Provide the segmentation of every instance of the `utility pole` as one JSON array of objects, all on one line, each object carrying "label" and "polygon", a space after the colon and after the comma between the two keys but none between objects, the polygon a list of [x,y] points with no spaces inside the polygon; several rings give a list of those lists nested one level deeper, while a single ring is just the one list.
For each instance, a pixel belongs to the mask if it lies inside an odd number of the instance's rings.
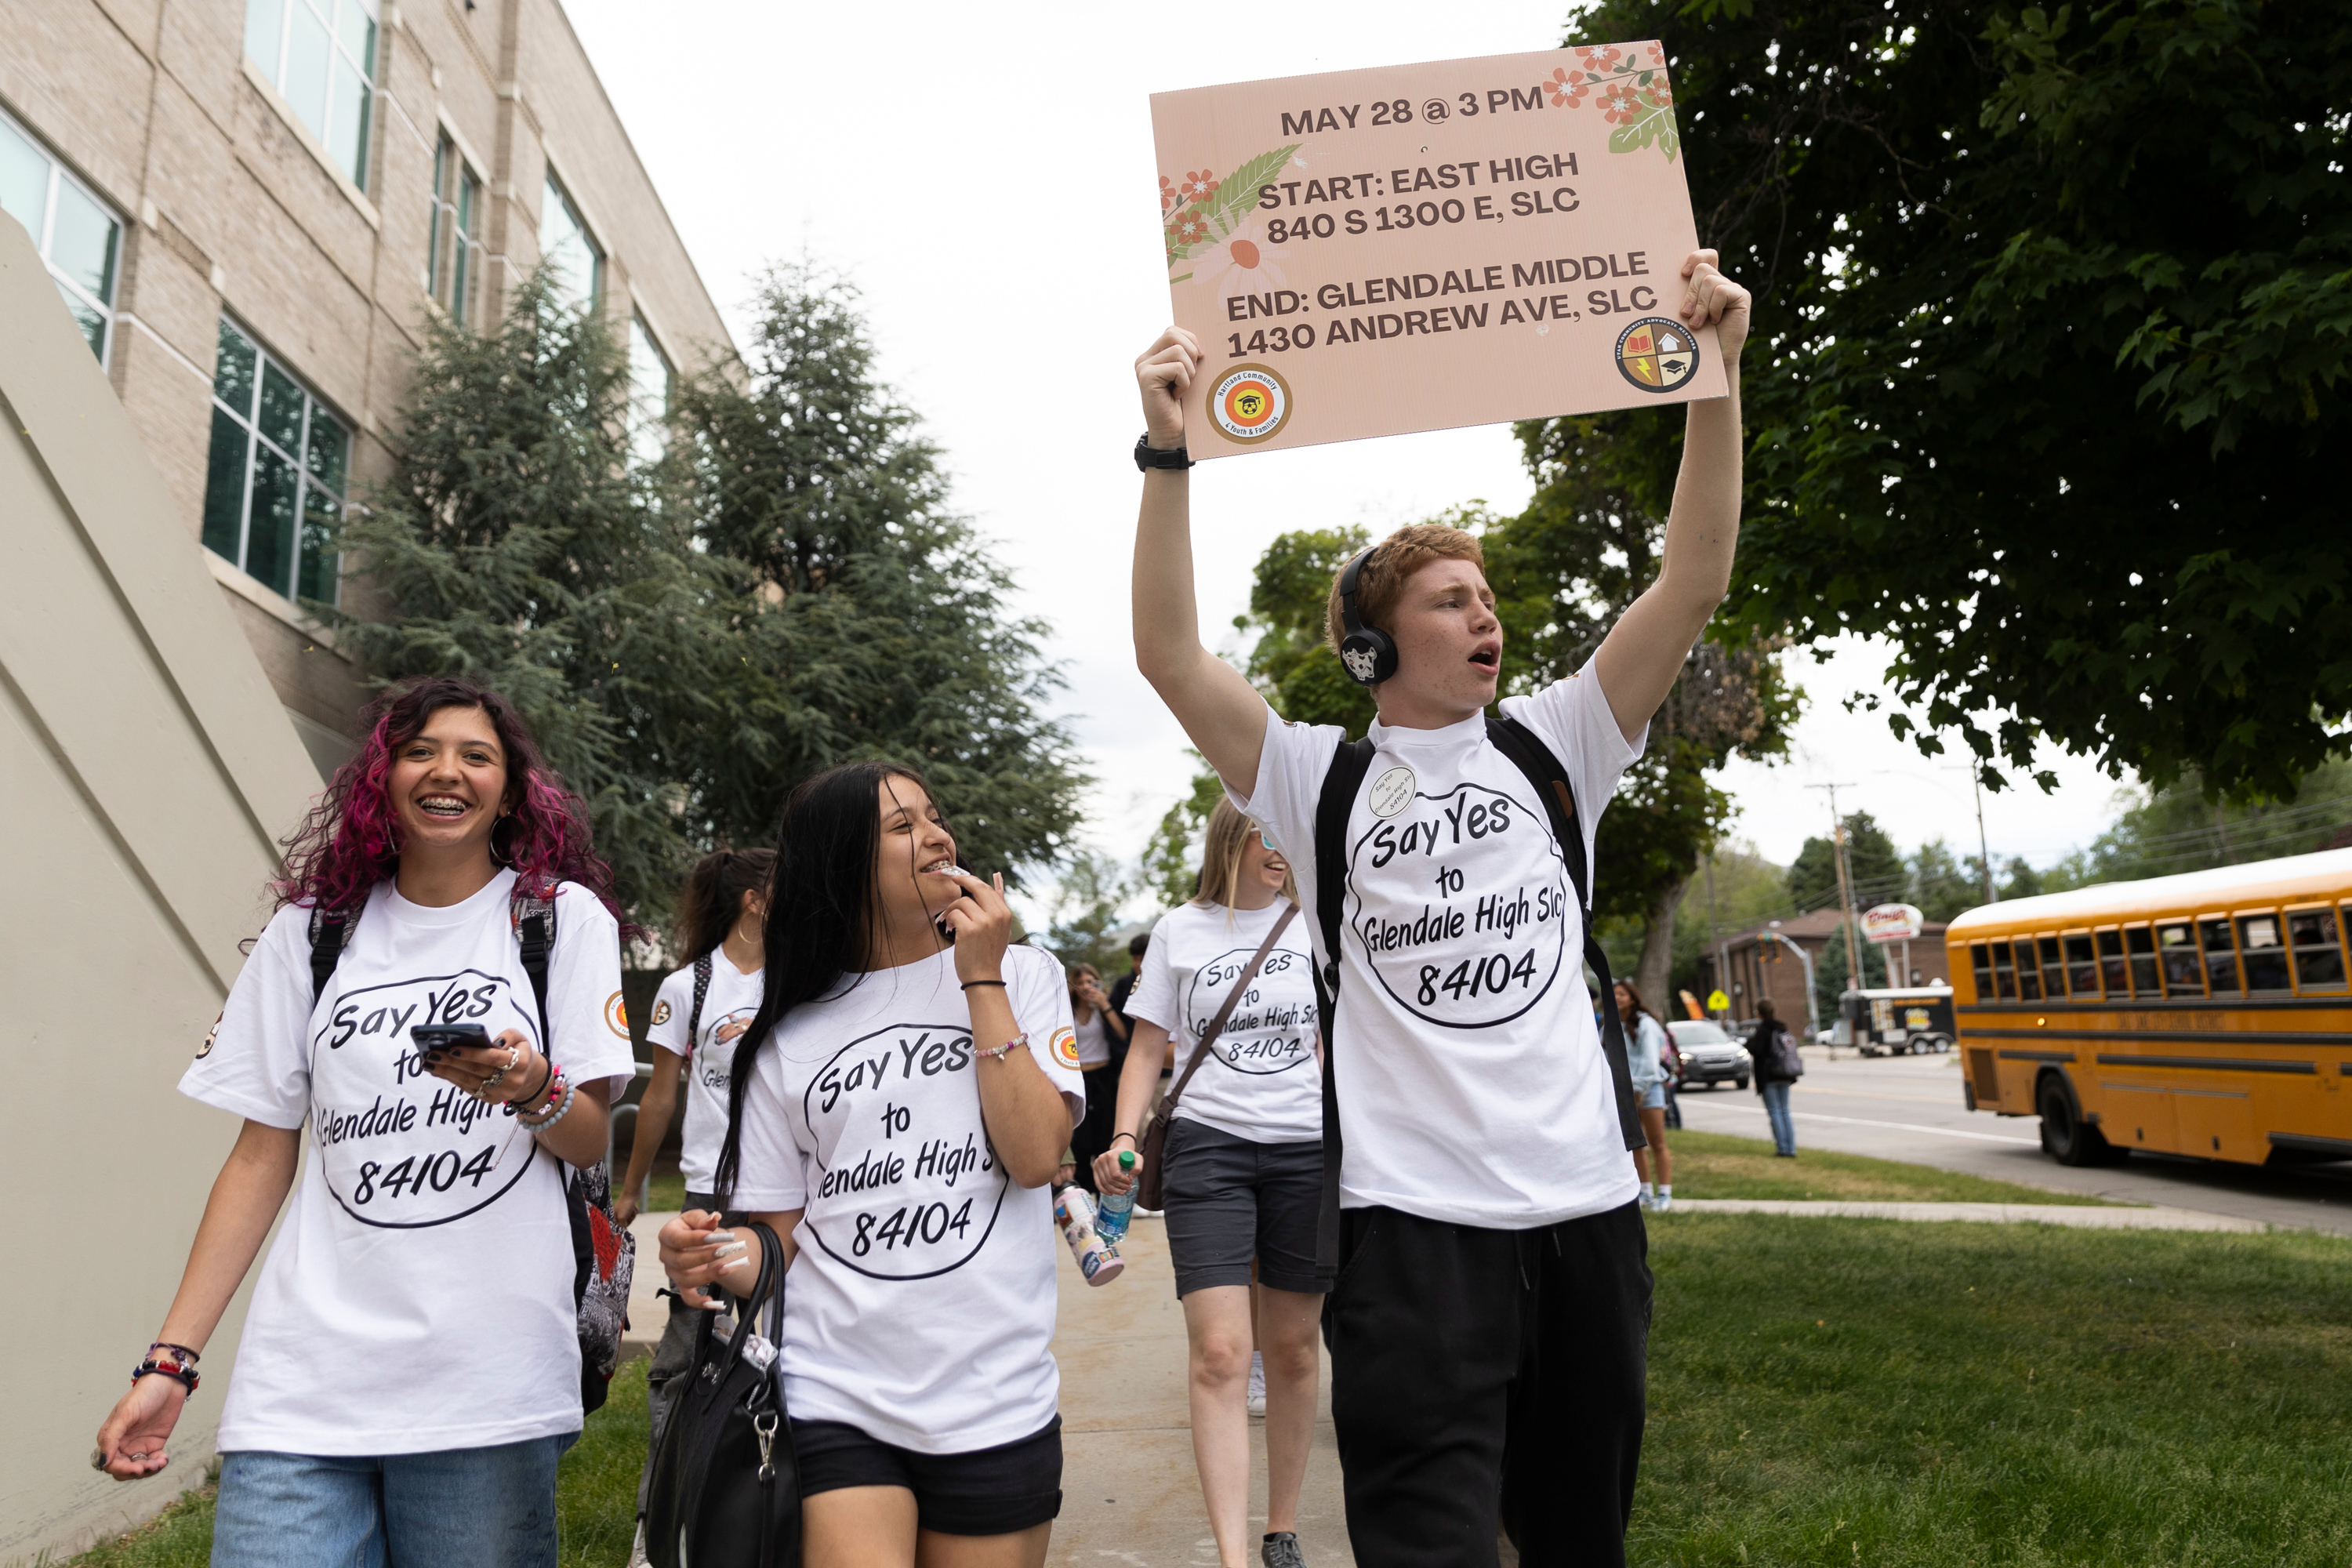
[{"label": "utility pole", "polygon": [[[1731,987],[1727,945],[1724,941],[1722,926],[1717,912],[1716,892],[1712,871],[1714,856],[1711,847],[1705,862],[1706,883],[1709,911],[1710,926],[1716,959],[1716,987],[1721,989],[1729,997]],[[1734,1017],[1738,1016],[1736,1005],[1731,1011]]]},{"label": "utility pole", "polygon": [[[1855,915],[1846,849],[1846,836],[1836,805],[1834,794],[1839,783],[1808,785],[1827,791],[1832,819],[1832,848],[1839,882],[1843,918],[1844,942],[1849,959],[1849,989],[1862,990],[1864,977],[1855,927]],[[1843,787],[1855,787],[1850,782]]]},{"label": "utility pole", "polygon": [[1979,828],[1980,847],[1980,868],[1985,901],[1989,904],[1999,900],[1994,883],[1981,800],[1981,786],[1977,768],[1973,763],[1969,766]]}]

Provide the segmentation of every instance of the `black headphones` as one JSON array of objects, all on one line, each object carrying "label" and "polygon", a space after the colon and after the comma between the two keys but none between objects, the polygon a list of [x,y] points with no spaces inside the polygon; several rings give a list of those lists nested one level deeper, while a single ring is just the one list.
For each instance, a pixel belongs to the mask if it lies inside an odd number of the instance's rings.
[{"label": "black headphones", "polygon": [[1399,660],[1396,646],[1386,633],[1364,624],[1359,612],[1357,599],[1359,581],[1364,563],[1377,546],[1367,548],[1353,557],[1343,570],[1339,582],[1340,604],[1344,634],[1339,645],[1339,657],[1348,675],[1360,686],[1370,687],[1386,681],[1396,674]]}]

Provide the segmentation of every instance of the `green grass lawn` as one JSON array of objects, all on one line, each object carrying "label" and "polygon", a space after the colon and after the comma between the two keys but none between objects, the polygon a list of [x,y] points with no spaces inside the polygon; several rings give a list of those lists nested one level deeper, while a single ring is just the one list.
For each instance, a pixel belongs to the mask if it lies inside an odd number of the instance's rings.
[{"label": "green grass lawn", "polygon": [[1675,1197],[1869,1201],[1954,1202],[2096,1205],[2100,1199],[2053,1192],[1914,1164],[1803,1148],[1793,1161],[1776,1158],[1769,1142],[1694,1131],[1674,1131],[1665,1135],[1675,1166]]},{"label": "green grass lawn", "polygon": [[1682,1568],[1856,1563],[1880,1568],[2338,1567],[2352,1561],[2352,1456],[2343,1440],[2352,1383],[2352,1249],[2337,1237],[2063,1230],[2052,1227],[1695,1215],[1653,1232],[1658,1308],[1650,1347],[1651,1410],[1631,1554],[1634,1562]]},{"label": "green grass lawn", "polygon": [[[2352,1246],[2337,1237],[2150,1232],[1691,1214],[1651,1231],[1658,1303],[1650,1352],[1651,1410],[1631,1556],[1659,1568],[2339,1568],[2352,1562],[2352,1453],[2343,1439],[2352,1401]],[[644,1361],[625,1367],[561,1471],[563,1563],[616,1568],[625,1560],[646,1431]],[[210,1550],[210,1500],[200,1494],[144,1531],[76,1561],[87,1568],[199,1568]]]}]

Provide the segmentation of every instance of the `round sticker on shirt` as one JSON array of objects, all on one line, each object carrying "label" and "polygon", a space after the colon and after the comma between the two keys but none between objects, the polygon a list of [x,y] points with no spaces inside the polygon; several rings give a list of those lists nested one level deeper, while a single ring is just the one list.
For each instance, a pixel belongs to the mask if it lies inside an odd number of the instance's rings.
[{"label": "round sticker on shirt", "polygon": [[614,1035],[625,1039],[629,1037],[629,1029],[623,993],[615,990],[607,999],[604,1006],[604,1015],[608,1026]]},{"label": "round sticker on shirt", "polygon": [[934,1278],[971,1262],[992,1232],[1010,1181],[986,1138],[971,1070],[975,1059],[971,1029],[962,1024],[899,1024],[845,1044],[813,1075],[802,1100],[802,1113],[815,1147],[811,1191],[802,1224],[832,1258],[870,1279],[908,1280]]},{"label": "round sticker on shirt", "polygon": [[1416,787],[1416,776],[1412,767],[1401,764],[1385,771],[1373,784],[1368,798],[1369,807],[1375,816],[1385,819],[1394,817],[1412,801]]},{"label": "round sticker on shirt", "polygon": [[1466,781],[1441,796],[1413,795],[1407,807],[1366,831],[1350,848],[1348,877],[1349,919],[1375,978],[1402,1007],[1428,1022],[1453,1028],[1488,1028],[1521,1016],[1548,992],[1561,970],[1567,903],[1563,858],[1544,815],[1517,796]]},{"label": "round sticker on shirt", "polygon": [[666,999],[657,999],[650,1019],[651,1025],[656,1026],[667,1023],[672,1015],[671,1004]]},{"label": "round sticker on shirt", "polygon": [[1055,1058],[1066,1068],[1076,1069],[1081,1068],[1081,1061],[1074,1029],[1065,1026],[1055,1029],[1051,1041],[1051,1049]]}]

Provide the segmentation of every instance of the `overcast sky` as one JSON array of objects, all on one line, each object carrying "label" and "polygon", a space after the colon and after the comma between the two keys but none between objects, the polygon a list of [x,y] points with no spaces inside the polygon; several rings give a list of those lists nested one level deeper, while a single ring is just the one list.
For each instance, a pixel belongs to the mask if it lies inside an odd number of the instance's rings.
[{"label": "overcast sky", "polygon": [[[1445,8],[1372,0],[1340,8],[1270,0],[1244,11],[1105,5],[756,5],[723,0],[673,6],[567,0],[570,16],[708,285],[741,335],[749,277],[768,261],[803,251],[847,271],[862,290],[885,374],[945,450],[959,500],[1020,579],[1018,611],[1045,616],[1071,684],[1059,701],[1097,777],[1086,837],[1128,858],[1188,781],[1181,732],[1133,668],[1127,625],[1128,564],[1139,481],[1128,454],[1140,424],[1130,363],[1169,319],[1147,99],[1151,92],[1244,79],[1548,48],[1560,42],[1563,4],[1503,0]],[[1198,468],[1192,487],[1204,637],[1230,648],[1256,556],[1280,531],[1356,521],[1378,531],[1473,498],[1515,511],[1531,492],[1507,426],[1238,457]],[[1818,668],[1801,655],[1795,674],[1812,698],[1791,762],[1769,769],[1734,764],[1726,782],[1744,808],[1736,834],[1784,863],[1829,820],[1819,783],[1839,781],[1841,806],[1868,808],[1906,847],[1939,834],[1971,853],[1978,835],[1968,780],[1890,737],[1883,716],[1846,714],[1840,700],[1879,684],[1885,649],[1857,642]],[[1994,855],[2048,861],[2092,837],[2112,818],[2115,785],[2083,759],[2053,758],[2062,788],[1987,796],[1984,813]]]}]

